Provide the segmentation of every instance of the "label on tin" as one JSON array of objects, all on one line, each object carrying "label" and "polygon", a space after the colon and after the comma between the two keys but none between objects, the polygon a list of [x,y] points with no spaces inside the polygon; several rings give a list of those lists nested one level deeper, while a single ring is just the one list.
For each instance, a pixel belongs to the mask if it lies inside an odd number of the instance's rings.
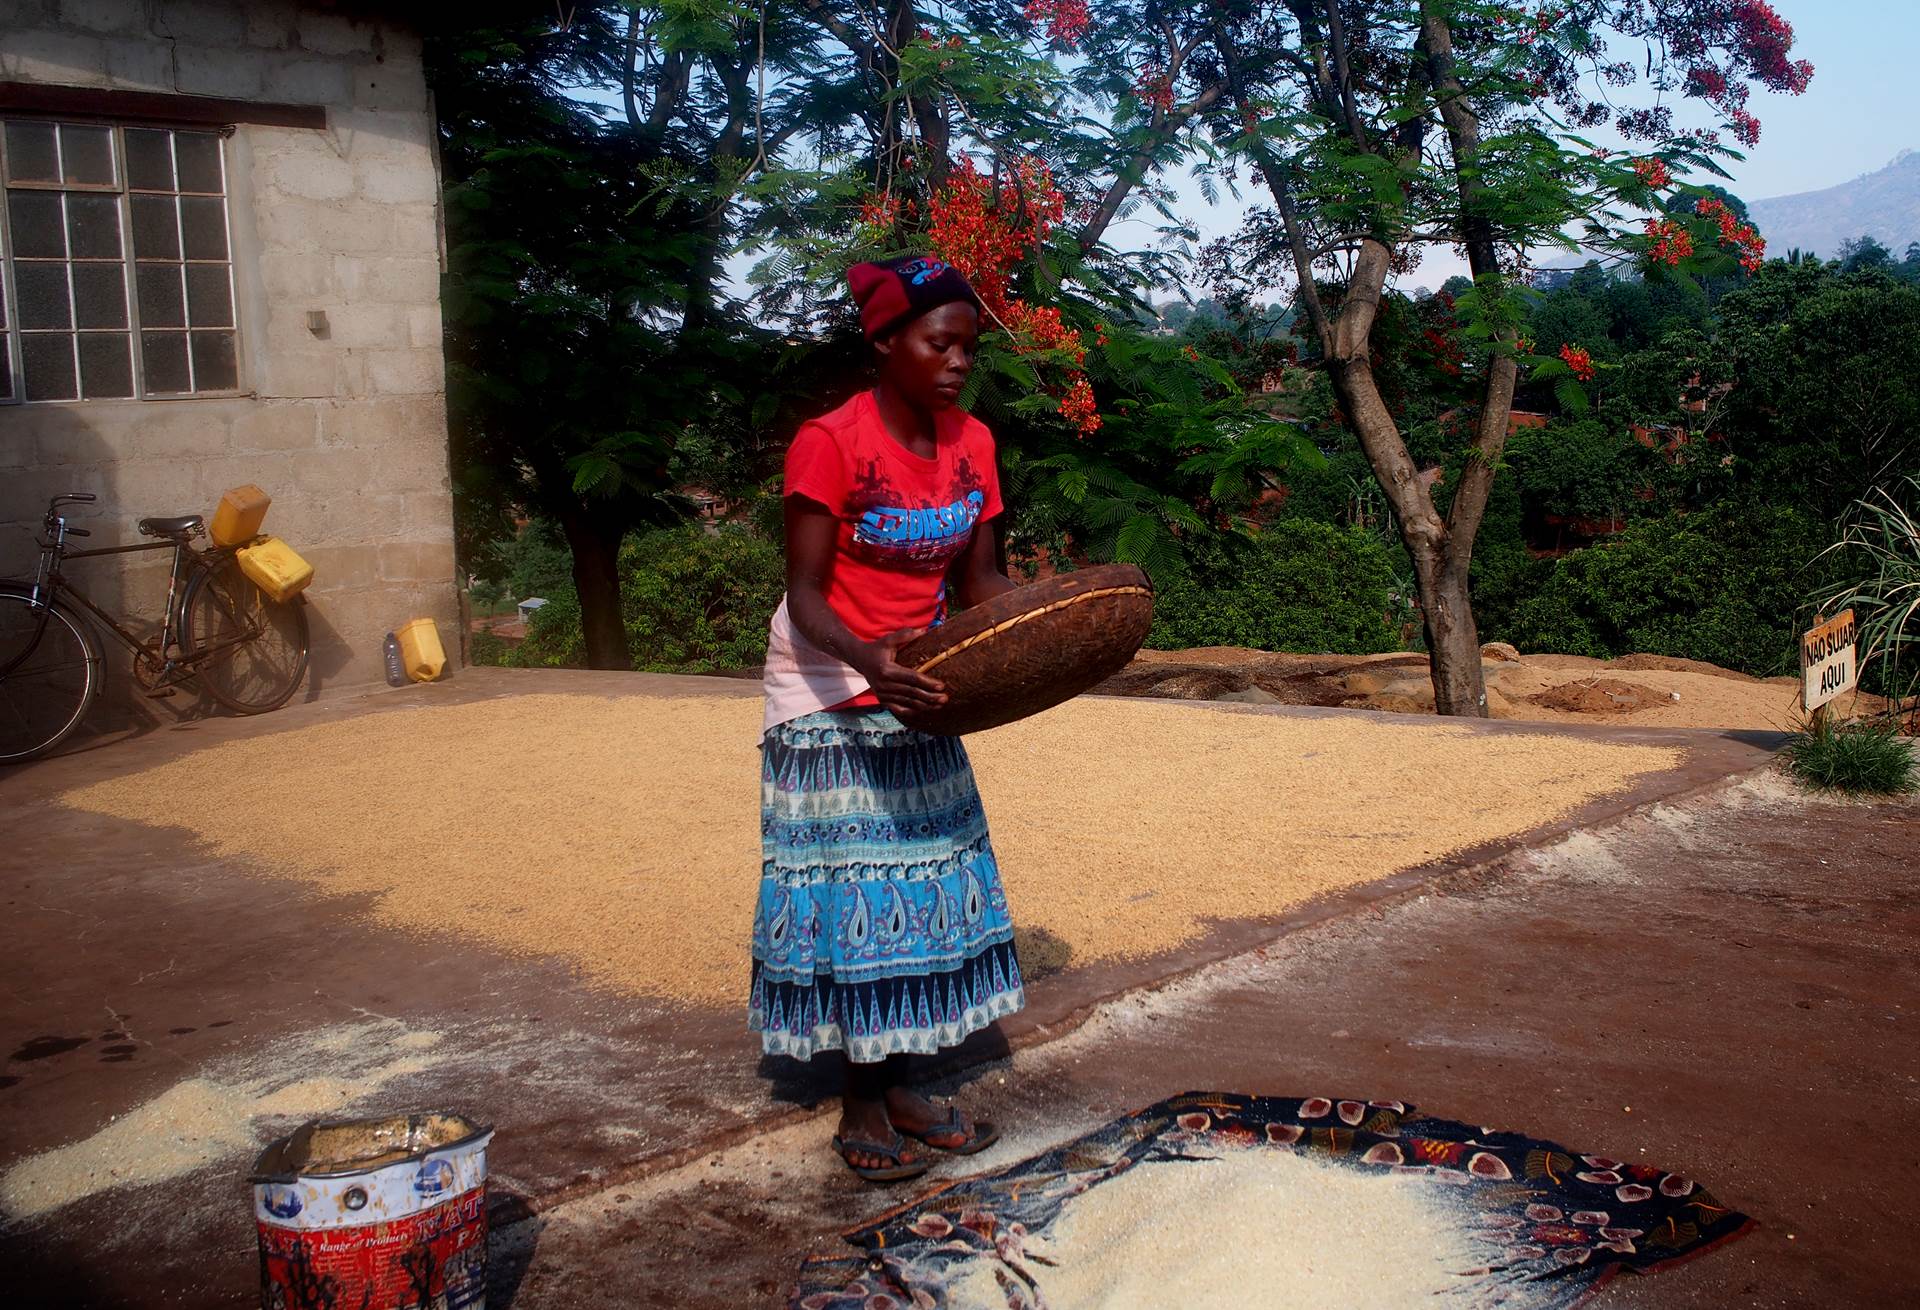
[{"label": "label on tin", "polygon": [[[259,1221],[262,1310],[363,1310],[483,1310],[486,1284],[486,1218],[484,1186],[479,1186],[409,1215],[356,1226],[297,1228]],[[269,1188],[277,1194],[262,1201],[264,1210],[304,1207],[296,1188]],[[440,1179],[422,1179],[430,1187]],[[428,1163],[445,1167],[445,1160]]]}]

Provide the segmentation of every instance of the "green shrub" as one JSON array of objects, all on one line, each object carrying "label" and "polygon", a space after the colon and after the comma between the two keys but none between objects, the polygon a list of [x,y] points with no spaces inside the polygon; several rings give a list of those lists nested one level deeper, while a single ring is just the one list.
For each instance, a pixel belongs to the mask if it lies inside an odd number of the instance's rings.
[{"label": "green shrub", "polygon": [[1388,550],[1378,538],[1358,528],[1343,528],[1303,519],[1283,519],[1252,540],[1222,539],[1201,548],[1187,575],[1166,579],[1158,590],[1154,625],[1147,644],[1160,650],[1225,644],[1277,651],[1372,653],[1396,649],[1396,635],[1389,625],[1394,579]]},{"label": "green shrub", "polygon": [[470,634],[468,653],[470,664],[485,666],[506,666],[511,664],[512,646],[489,630],[479,630]]},{"label": "green shrub", "polygon": [[784,591],[784,557],[779,545],[743,527],[726,524],[713,531],[693,525],[651,532],[630,539],[621,550],[620,563],[623,615],[635,669],[661,672],[702,673],[744,668],[764,662],[769,623]]},{"label": "green shrub", "polygon": [[569,588],[547,596],[545,605],[533,611],[527,625],[525,639],[508,653],[507,663],[516,667],[585,667],[586,660],[581,608],[576,595]]},{"label": "green shrub", "polygon": [[1637,652],[1697,659],[1761,676],[1777,674],[1793,666],[1809,566],[1825,544],[1811,523],[1793,509],[1728,503],[1694,515],[1675,514],[1634,524],[1616,538],[1558,559],[1536,593],[1517,604],[1503,629],[1482,634],[1509,641],[1524,650],[1563,652],[1605,658]]},{"label": "green shrub", "polygon": [[1814,789],[1867,794],[1900,795],[1920,790],[1920,763],[1910,742],[1901,736],[1895,723],[1833,725],[1822,719],[1794,736],[1782,753],[1791,772]]},{"label": "green shrub", "polygon": [[[619,566],[623,616],[634,669],[654,672],[709,673],[755,666],[764,661],[769,621],[784,591],[784,566],[781,548],[742,525],[723,525],[715,530],[690,524],[632,536],[621,548]],[[546,605],[533,612],[524,641],[512,647],[491,634],[479,634],[473,646],[474,662],[521,667],[582,667],[586,664],[581,608],[571,587],[551,590]]]},{"label": "green shrub", "polygon": [[1642,492],[1661,480],[1663,460],[1627,433],[1595,420],[1517,429],[1508,440],[1504,457],[1523,506],[1530,513],[1571,517],[1625,517],[1642,503]]}]

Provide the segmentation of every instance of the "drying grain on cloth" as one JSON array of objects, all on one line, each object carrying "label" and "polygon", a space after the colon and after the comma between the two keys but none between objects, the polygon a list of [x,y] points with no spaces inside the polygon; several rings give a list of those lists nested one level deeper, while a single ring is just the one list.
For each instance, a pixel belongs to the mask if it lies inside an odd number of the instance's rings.
[{"label": "drying grain on cloth", "polygon": [[[369,914],[382,925],[573,962],[591,982],[642,995],[729,1007],[745,1002],[749,935],[759,868],[759,699],[525,694],[459,705],[381,709],[351,719],[217,745],[153,769],[64,793],[62,804],[122,819],[188,829],[210,852],[325,893],[369,897]],[[1680,750],[1349,717],[1309,719],[1093,698],[969,739],[1015,916],[1038,968],[1158,954],[1199,937],[1214,920],[1276,915],[1315,897],[1543,824],[1680,761]]]},{"label": "drying grain on cloth", "polygon": [[[1075,1199],[1042,1240],[1028,1238],[1027,1250],[1046,1259],[1032,1269],[1045,1305],[1055,1310],[1093,1310],[1177,1306],[1190,1310],[1360,1310],[1433,1304],[1484,1304],[1464,1274],[1484,1264],[1448,1191],[1426,1179],[1359,1171],[1285,1152],[1243,1150],[1211,1161],[1144,1162]],[[946,1294],[950,1310],[1004,1310],[1009,1303],[996,1262],[977,1260]]]}]

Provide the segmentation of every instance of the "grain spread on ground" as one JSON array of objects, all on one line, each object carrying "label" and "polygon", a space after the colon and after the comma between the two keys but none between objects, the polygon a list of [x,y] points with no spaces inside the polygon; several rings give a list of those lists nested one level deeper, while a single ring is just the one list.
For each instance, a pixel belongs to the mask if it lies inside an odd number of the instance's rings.
[{"label": "grain spread on ground", "polygon": [[[1072,1200],[1042,1239],[1028,1239],[1026,1248],[1049,1262],[1025,1264],[1049,1310],[1148,1310],[1179,1305],[1184,1310],[1373,1310],[1435,1304],[1472,1305],[1473,1275],[1485,1264],[1441,1188],[1431,1179],[1362,1172],[1276,1150],[1247,1150],[1206,1161],[1139,1164]],[[1004,1310],[1009,1303],[997,1276],[997,1261],[977,1260],[947,1295],[953,1310]]]},{"label": "grain spread on ground", "polygon": [[151,1184],[187,1175],[228,1158],[247,1155],[263,1145],[267,1135],[313,1117],[335,1115],[396,1079],[428,1069],[440,1032],[410,1030],[393,1020],[375,1020],[322,1029],[273,1045],[244,1062],[203,1071],[109,1121],[90,1137],[24,1158],[0,1174],[0,1214],[17,1221],[32,1220],[103,1190]]},{"label": "grain spread on ground", "polygon": [[[524,695],[439,707],[379,708],[350,719],[221,744],[158,767],[65,793],[63,804],[123,819],[186,828],[212,853],[331,894],[359,897],[378,923],[522,954],[564,957],[597,985],[718,1006],[744,1004],[759,855],[759,699],[747,697]],[[1166,952],[1201,936],[1213,921],[1277,915],[1316,897],[1457,851],[1525,832],[1680,762],[1680,750],[1353,716],[1310,719],[1146,701],[1086,699],[969,740],[1029,971]]]}]

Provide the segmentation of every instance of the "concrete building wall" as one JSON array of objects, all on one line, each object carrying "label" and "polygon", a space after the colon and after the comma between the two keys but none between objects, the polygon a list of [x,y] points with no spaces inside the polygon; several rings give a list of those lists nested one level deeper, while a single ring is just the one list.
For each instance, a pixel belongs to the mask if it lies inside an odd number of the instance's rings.
[{"label": "concrete building wall", "polygon": [[[211,512],[227,487],[255,482],[275,498],[265,529],[287,540],[316,566],[309,610],[315,641],[311,696],[380,679],[384,634],[413,616],[433,616],[452,655],[460,650],[441,342],[439,185],[419,39],[403,29],[273,0],[0,0],[0,80],[326,106],[325,130],[242,125],[225,141],[242,397],[0,404],[0,577],[32,567],[32,537],[50,494],[71,490],[97,492],[100,502],[72,512],[95,546],[135,542],[138,516]],[[157,619],[165,594],[164,553],[74,563],[69,574],[107,608]]]}]

